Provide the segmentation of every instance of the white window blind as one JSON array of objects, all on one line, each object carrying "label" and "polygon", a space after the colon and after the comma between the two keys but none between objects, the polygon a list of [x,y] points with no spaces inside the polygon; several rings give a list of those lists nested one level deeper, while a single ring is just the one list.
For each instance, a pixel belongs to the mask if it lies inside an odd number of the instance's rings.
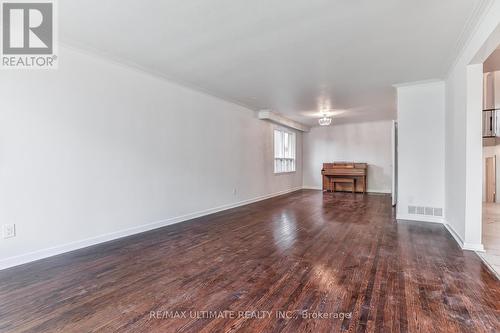
[{"label": "white window blind", "polygon": [[289,132],[284,130],[276,129],[274,131],[274,172],[277,173],[292,172],[296,171],[296,137],[295,133]]}]

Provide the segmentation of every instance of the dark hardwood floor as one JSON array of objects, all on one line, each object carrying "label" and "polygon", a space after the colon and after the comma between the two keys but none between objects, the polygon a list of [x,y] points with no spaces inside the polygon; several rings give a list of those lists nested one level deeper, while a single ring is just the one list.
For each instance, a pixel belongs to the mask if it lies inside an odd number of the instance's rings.
[{"label": "dark hardwood floor", "polygon": [[0,332],[228,332],[232,331],[265,332],[500,332],[500,283],[473,252],[462,251],[441,224],[395,222],[389,196],[384,195],[332,194],[304,190],[261,202],[17,267],[0,272]]}]

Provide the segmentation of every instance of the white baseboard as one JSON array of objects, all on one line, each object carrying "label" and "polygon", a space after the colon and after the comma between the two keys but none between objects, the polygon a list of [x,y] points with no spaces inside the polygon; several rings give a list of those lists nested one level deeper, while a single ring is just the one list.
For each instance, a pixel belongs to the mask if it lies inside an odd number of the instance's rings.
[{"label": "white baseboard", "polygon": [[466,250],[478,252],[485,252],[485,250],[483,244],[473,243],[469,243],[465,242],[462,248],[464,250]]},{"label": "white baseboard", "polygon": [[369,189],[368,188],[367,193],[382,194],[392,194],[391,190],[385,190],[373,189]]},{"label": "white baseboard", "polygon": [[302,189],[302,187],[297,187],[286,190],[246,200],[184,215],[154,222],[126,229],[89,238],[28,253],[0,260],[0,270],[46,258],[68,252],[128,236],[144,232],[181,222],[211,214],[225,210],[238,207],[271,198],[297,191]]},{"label": "white baseboard", "polygon": [[470,243],[464,242],[462,238],[449,223],[444,223],[444,224],[446,228],[458,244],[463,250],[466,250],[478,252],[485,252],[483,244]]},{"label": "white baseboard", "polygon": [[441,217],[429,216],[421,215],[403,214],[399,213],[395,216],[397,220],[408,221],[425,222],[434,223],[438,223],[443,224],[445,220]]},{"label": "white baseboard", "polygon": [[450,233],[461,249],[466,250],[478,252],[484,252],[484,247],[482,244],[470,243],[464,242],[463,240],[450,224],[447,223],[445,219],[441,218],[427,216],[404,214],[397,214],[396,220],[404,220],[420,222],[425,222],[438,223],[443,224],[448,231]]},{"label": "white baseboard", "polygon": [[485,252],[479,252],[478,255],[482,261],[488,268],[496,277],[499,281],[500,279],[500,271],[497,271],[492,265],[492,264],[481,254]]},{"label": "white baseboard", "polygon": [[[368,188],[367,193],[376,193],[387,194],[391,194],[391,190],[383,190],[369,189]],[[305,189],[312,190],[322,190],[322,187],[320,186],[304,186],[301,188]]]},{"label": "white baseboard", "polygon": [[305,189],[312,190],[322,190],[322,187],[316,186],[304,186],[301,188]]},{"label": "white baseboard", "polygon": [[444,225],[448,231],[459,245],[459,247],[463,249],[464,245],[463,239],[460,236],[450,224],[446,223],[444,223]]}]

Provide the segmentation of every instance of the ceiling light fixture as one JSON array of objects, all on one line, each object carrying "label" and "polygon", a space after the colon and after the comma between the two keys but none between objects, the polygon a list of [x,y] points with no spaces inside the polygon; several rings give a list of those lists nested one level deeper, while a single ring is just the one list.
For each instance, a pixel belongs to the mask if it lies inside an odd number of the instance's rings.
[{"label": "ceiling light fixture", "polygon": [[323,117],[318,120],[319,125],[322,126],[329,126],[332,122],[332,118],[327,116],[326,114],[323,114]]}]

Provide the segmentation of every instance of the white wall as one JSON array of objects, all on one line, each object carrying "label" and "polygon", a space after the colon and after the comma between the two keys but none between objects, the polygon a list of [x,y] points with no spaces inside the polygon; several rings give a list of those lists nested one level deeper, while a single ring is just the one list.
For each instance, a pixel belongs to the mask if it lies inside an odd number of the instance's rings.
[{"label": "white wall", "polygon": [[303,163],[304,187],[321,188],[322,184],[321,171],[323,162],[348,161],[365,162],[369,164],[367,181],[368,185],[367,191],[376,192],[391,193],[391,172],[392,168],[391,161],[391,135],[392,121],[387,121],[370,122],[336,125],[325,127],[315,127],[308,133],[304,134],[304,156]]},{"label": "white wall", "polygon": [[465,249],[482,250],[481,234],[482,164],[482,132],[481,128],[482,90],[482,62],[497,48],[499,43],[500,1],[488,1],[489,5],[467,43],[453,65],[446,80],[446,135],[445,139],[446,149],[446,220]]},{"label": "white wall", "polygon": [[272,124],[258,119],[253,111],[101,58],[62,48],[59,69],[52,71],[2,71],[0,81],[0,224],[16,223],[17,237],[0,240],[0,266],[6,266],[178,221],[221,207],[227,207],[244,201],[298,188],[302,186],[302,134],[297,134],[298,172],[282,175],[273,175],[273,159]]},{"label": "white wall", "polygon": [[438,208],[444,208],[445,201],[444,194],[444,122],[445,100],[445,86],[443,81],[410,84],[398,87],[397,91],[398,119],[398,188],[397,214],[398,219],[405,219],[429,221],[439,221],[442,219],[423,215],[408,214],[408,205]]}]

